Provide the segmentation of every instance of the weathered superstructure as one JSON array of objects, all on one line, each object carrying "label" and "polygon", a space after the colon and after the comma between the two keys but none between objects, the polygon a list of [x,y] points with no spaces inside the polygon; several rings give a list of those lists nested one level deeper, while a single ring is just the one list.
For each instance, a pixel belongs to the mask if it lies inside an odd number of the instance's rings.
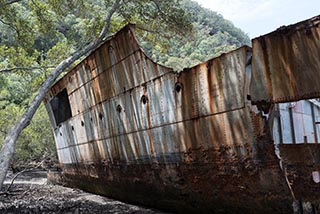
[{"label": "weathered superstructure", "polygon": [[[136,41],[132,25],[128,25],[104,43],[53,86],[46,98],[46,104],[54,131],[59,160],[67,183],[90,191],[128,201],[180,212],[211,212],[254,213],[258,212],[271,213],[292,213],[292,203],[314,209],[319,202],[319,146],[320,134],[317,125],[319,121],[319,101],[313,100],[276,104],[280,102],[293,102],[305,98],[314,98],[319,95],[319,84],[313,89],[304,83],[300,88],[299,81],[294,82],[294,77],[300,78],[308,64],[313,64],[307,72],[311,82],[319,73],[319,57],[310,58],[315,50],[316,56],[320,56],[319,16],[312,19],[253,40],[253,49],[245,46],[178,73],[169,68],[157,64],[147,57]],[[282,39],[287,35],[290,39],[276,48],[278,34]],[[302,61],[303,65],[296,67],[295,60]],[[300,48],[312,46],[308,51],[304,49],[302,54]],[[290,45],[294,47],[295,53],[287,49]],[[284,72],[292,78],[283,78]]]}]

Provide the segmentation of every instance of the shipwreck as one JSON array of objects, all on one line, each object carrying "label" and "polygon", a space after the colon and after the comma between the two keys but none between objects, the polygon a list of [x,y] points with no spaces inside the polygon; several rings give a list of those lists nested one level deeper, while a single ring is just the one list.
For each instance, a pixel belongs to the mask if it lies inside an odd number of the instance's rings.
[{"label": "shipwreck", "polygon": [[111,37],[70,71],[53,86],[47,95],[45,101],[52,125],[60,164],[63,170],[63,176],[67,185],[126,201],[178,212],[241,213],[289,213],[303,211],[310,213],[319,211],[320,198],[320,100],[320,47],[320,15],[308,20],[282,28],[252,40],[252,48],[245,46],[179,72],[156,63],[149,58],[140,47],[134,35],[134,25],[128,25]]}]

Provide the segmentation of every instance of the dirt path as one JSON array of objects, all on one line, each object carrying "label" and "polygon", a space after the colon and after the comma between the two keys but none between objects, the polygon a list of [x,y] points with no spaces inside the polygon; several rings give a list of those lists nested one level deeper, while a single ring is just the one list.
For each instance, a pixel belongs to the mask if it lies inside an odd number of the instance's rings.
[{"label": "dirt path", "polygon": [[[15,183],[12,187],[12,191],[8,194],[0,194],[0,213],[13,214],[13,213],[38,214],[64,213],[69,214],[79,214],[96,213],[100,214],[109,213],[120,213],[159,214],[166,214],[163,212],[128,204],[100,196],[84,192],[80,190],[68,188],[56,185],[50,185],[46,184],[46,179],[40,176],[36,178],[33,176],[24,176],[15,182]],[[10,184],[9,179],[5,183],[5,189]]]}]

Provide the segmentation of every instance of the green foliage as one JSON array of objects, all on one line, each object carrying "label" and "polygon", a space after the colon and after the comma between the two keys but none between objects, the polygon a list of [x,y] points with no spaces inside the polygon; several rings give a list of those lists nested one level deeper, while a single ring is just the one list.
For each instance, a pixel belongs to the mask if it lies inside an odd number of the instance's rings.
[{"label": "green foliage", "polygon": [[33,19],[32,14],[25,5],[21,4],[13,4],[8,6],[2,7],[0,9],[0,24],[1,22],[0,28],[0,32],[1,43],[9,46],[13,46],[17,47],[18,46],[23,48],[27,51],[31,51],[31,48],[34,42],[33,38],[35,34],[33,23],[32,24]]},{"label": "green foliage", "polygon": [[[50,129],[49,119],[46,111],[43,105],[41,105],[34,117],[31,123],[22,133],[18,141],[16,148],[16,152],[14,162],[23,162],[27,163],[33,160],[41,160],[44,154],[56,154],[54,141],[51,128]],[[25,109],[18,105],[4,101],[1,101],[1,93],[0,96],[0,119],[0,145],[1,145],[7,133],[9,128],[16,123],[23,113]]]},{"label": "green foliage", "polygon": [[138,29],[142,30],[144,38],[148,39],[148,37],[154,38],[150,41],[155,41],[155,39],[161,39],[164,43],[163,37],[167,39],[175,35],[181,35],[185,36],[192,33],[192,24],[188,13],[185,13],[184,9],[181,6],[180,1],[162,1],[136,0],[134,1],[130,1],[126,4],[120,9],[119,13],[124,19],[124,23],[132,22],[136,24]]},{"label": "green foliage", "polygon": [[158,46],[152,47],[152,45],[144,40],[141,43],[148,55],[150,55],[156,61],[173,68],[177,71],[181,71],[183,68],[192,66],[201,62],[220,55],[223,53],[233,50],[243,45],[250,45],[250,38],[239,29],[233,26],[233,25],[230,21],[226,20],[220,15],[215,12],[203,8],[195,2],[188,0],[183,0],[180,7],[188,14],[193,27],[186,30],[183,38],[176,36],[172,36],[170,40],[167,41],[166,45],[169,49],[158,48]]},{"label": "green foliage", "polygon": [[[11,73],[0,73],[0,145],[4,139],[9,128],[16,123],[27,107],[40,85],[49,74],[52,68],[75,51],[80,49],[98,36],[105,23],[105,17],[114,1],[96,0],[26,0],[0,7],[0,70],[11,68],[31,68]],[[139,41],[148,55],[158,62],[174,68],[179,71],[186,67],[193,65],[248,43],[250,39],[242,31],[236,28],[228,21],[216,13],[202,8],[195,2],[188,0],[133,0],[121,5],[111,20],[110,33],[115,32],[128,23],[135,23]],[[23,132],[16,147],[16,161],[27,161],[41,158],[44,153],[54,153],[55,147],[51,128],[45,108],[41,105],[31,123]]]},{"label": "green foliage", "polygon": [[48,115],[44,106],[45,105],[41,105],[38,110],[33,119],[30,125],[25,129],[23,131],[19,140],[16,148],[15,161],[20,161],[41,160],[44,155],[51,154],[55,154],[55,150],[56,150],[52,133],[51,125],[49,121]]},{"label": "green foliage", "polygon": [[[1,117],[0,124],[0,135],[2,140],[3,140],[10,127],[10,125],[12,125],[17,121],[18,117],[22,115],[24,109],[20,107],[20,106],[13,103],[11,103],[6,100],[2,100],[0,103],[1,110],[0,113],[0,119]],[[6,92],[2,93],[2,95],[6,93]]]}]

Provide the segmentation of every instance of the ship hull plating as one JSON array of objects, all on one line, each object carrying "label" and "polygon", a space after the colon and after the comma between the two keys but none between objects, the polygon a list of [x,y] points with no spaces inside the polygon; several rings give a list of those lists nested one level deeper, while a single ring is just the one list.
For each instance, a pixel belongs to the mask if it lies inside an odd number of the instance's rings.
[{"label": "ship hull plating", "polygon": [[[283,60],[272,60],[275,55],[267,51],[270,43],[278,41],[274,35],[284,34],[290,31],[277,32],[255,40],[253,48],[243,47],[178,73],[169,68],[157,64],[147,57],[136,41],[132,26],[128,25],[98,48],[52,87],[45,100],[53,128],[59,159],[66,184],[126,201],[137,203],[177,212],[212,213],[289,213],[305,210],[312,213],[317,211],[319,202],[320,162],[319,131],[316,125],[320,118],[320,104],[317,100],[302,101],[298,103],[278,104],[277,102],[295,102],[303,98],[316,98],[310,95],[320,94],[317,88],[311,91],[310,87],[291,88],[292,78],[284,79],[284,72],[293,76],[301,74]],[[314,36],[319,32],[318,17],[306,22],[298,24],[311,29],[312,34],[302,37],[301,28],[295,26],[291,32],[293,45],[297,36],[304,45],[311,43],[320,49],[319,37]],[[303,54],[291,55],[312,64],[309,77],[317,76],[313,68],[319,69],[317,58],[305,59]],[[279,53],[286,53],[285,47],[279,46]],[[270,76],[270,62],[273,69]],[[275,71],[279,66],[281,73]],[[279,78],[283,80],[283,84],[279,82]]]}]

